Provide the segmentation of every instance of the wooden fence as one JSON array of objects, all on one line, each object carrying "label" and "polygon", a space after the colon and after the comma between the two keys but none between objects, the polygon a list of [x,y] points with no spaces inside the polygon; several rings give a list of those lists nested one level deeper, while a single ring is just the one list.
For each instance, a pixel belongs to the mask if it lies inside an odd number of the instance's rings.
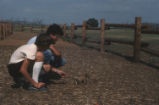
[{"label": "wooden fence", "polygon": [[19,31],[23,32],[26,31],[33,33],[36,32],[34,33],[39,33],[44,32],[47,28],[49,26],[29,26],[21,24],[22,25],[14,26],[19,28],[14,30]]},{"label": "wooden fence", "polygon": [[0,40],[3,40],[8,36],[13,34],[13,25],[10,23],[0,22]]},{"label": "wooden fence", "polygon": [[[141,42],[141,37],[142,29],[148,28],[150,26],[146,25],[143,25],[141,22],[141,17],[136,17],[135,20],[135,24],[107,24],[104,19],[101,19],[101,26],[99,27],[88,27],[88,26],[85,20],[82,25],[76,25],[73,23],[71,24],[70,31],[71,29],[70,36],[70,40],[73,44],[75,36],[75,30],[79,27],[83,28],[82,29],[82,45],[85,45],[86,42],[88,42],[100,44],[100,51],[103,52],[105,51],[105,44],[112,43],[110,42],[121,43],[126,44],[133,45],[133,57],[136,62],[140,60],[140,52],[141,50],[157,56],[159,56],[159,54],[153,51],[142,48],[148,46],[149,44],[145,42]],[[130,28],[134,29],[135,33],[134,34],[134,40],[132,41],[124,40],[113,38],[107,38],[105,32],[106,31],[112,27],[115,28],[121,27],[124,28]],[[10,23],[0,23],[0,40],[4,39],[8,36],[12,34],[13,34],[13,25]],[[38,26],[38,28],[34,26],[30,26],[20,25],[19,31],[23,32],[24,31],[27,29],[31,32],[35,32],[35,29],[38,29],[38,32],[43,32],[49,27],[47,26]],[[91,40],[87,38],[86,33],[87,30],[100,30],[100,37],[101,35],[100,41],[95,40]],[[60,26],[63,28],[64,35],[64,38],[68,37],[66,33],[67,28],[66,24]]]},{"label": "wooden fence", "polygon": [[[86,22],[87,21],[83,21],[83,25],[81,26],[80,25],[76,26],[74,25],[76,24],[72,23],[71,28],[71,32],[70,36],[71,42],[74,42],[74,30],[76,29],[75,27],[82,27],[82,45],[84,45],[86,41],[89,42],[96,43],[100,44],[100,51],[103,52],[105,51],[105,46],[106,42],[112,42],[128,44],[133,45],[133,55],[134,61],[138,62],[140,59],[140,55],[141,47],[144,47],[149,45],[149,44],[145,42],[141,42],[141,34],[142,28],[147,27],[144,25],[142,25],[141,20],[142,20],[141,17],[136,17],[135,20],[135,24],[106,24],[105,20],[103,19],[101,19],[101,26],[99,27],[87,27]],[[108,27],[117,27],[130,28],[134,29],[135,33],[134,34],[134,41],[130,41],[117,39],[113,38],[106,38],[107,35],[105,33],[106,29],[108,29]],[[101,34],[100,37],[101,35],[100,41],[94,40],[89,40],[86,36],[86,30],[100,30]],[[64,34],[64,38],[66,38],[66,24],[64,24],[63,27]]]}]

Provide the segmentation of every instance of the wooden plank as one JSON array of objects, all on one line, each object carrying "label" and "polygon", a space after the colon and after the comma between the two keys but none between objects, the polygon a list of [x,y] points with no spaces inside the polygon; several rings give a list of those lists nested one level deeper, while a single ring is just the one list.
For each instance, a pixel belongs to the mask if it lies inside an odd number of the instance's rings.
[{"label": "wooden plank", "polygon": [[[112,42],[124,44],[134,45],[134,41],[130,40],[121,39],[113,38],[108,38],[104,40],[106,41],[104,42]],[[149,43],[145,42],[141,42],[141,47],[148,47],[149,45]]]},{"label": "wooden plank", "polygon": [[[105,24],[105,27],[113,27],[126,28],[133,28],[133,30],[136,26],[136,24]],[[144,25],[141,25],[141,28],[145,29],[144,28],[150,27],[150,26],[146,24],[142,24]]]},{"label": "wooden plank", "polygon": [[21,28],[21,32],[25,31],[24,30],[24,25],[22,23]]},{"label": "wooden plank", "polygon": [[86,21],[83,21],[82,34],[82,45],[85,45],[86,39]]},{"label": "wooden plank", "polygon": [[135,28],[135,24],[105,24],[105,27],[116,27],[129,28]]},{"label": "wooden plank", "polygon": [[32,34],[33,30],[33,26],[30,27],[30,31]]},{"label": "wooden plank", "polygon": [[105,20],[103,19],[101,19],[101,50],[100,48],[101,52],[104,52],[104,39],[105,41],[104,36],[105,24]]},{"label": "wooden plank", "polygon": [[136,17],[135,20],[136,27],[135,28],[134,43],[134,59],[136,62],[140,60],[140,54],[141,40],[141,17]]},{"label": "wooden plank", "polygon": [[45,31],[43,29],[45,28],[43,26],[39,27],[41,28],[41,33]]},{"label": "wooden plank", "polygon": [[141,50],[145,52],[153,55],[159,57],[159,52],[156,51],[149,48],[142,48]]},{"label": "wooden plank", "polygon": [[101,30],[101,27],[86,27],[87,30]]},{"label": "wooden plank", "polygon": [[71,42],[73,42],[74,36],[75,24],[73,22],[71,25],[71,37],[70,35],[71,39]]},{"label": "wooden plank", "polygon": [[6,37],[6,25],[7,24],[3,23],[3,30],[2,39],[5,39]]},{"label": "wooden plank", "polygon": [[0,41],[2,38],[2,23],[0,23]]},{"label": "wooden plank", "polygon": [[[130,40],[119,39],[113,38],[105,38],[105,45],[107,45],[113,42],[115,43],[126,44],[130,45],[134,45],[134,41]],[[88,38],[87,42],[99,44],[102,42],[94,40],[89,40]],[[141,47],[148,47],[149,45],[149,43],[145,42],[141,42]]]},{"label": "wooden plank", "polygon": [[64,38],[66,38],[66,24],[64,24],[63,30],[64,34]]}]

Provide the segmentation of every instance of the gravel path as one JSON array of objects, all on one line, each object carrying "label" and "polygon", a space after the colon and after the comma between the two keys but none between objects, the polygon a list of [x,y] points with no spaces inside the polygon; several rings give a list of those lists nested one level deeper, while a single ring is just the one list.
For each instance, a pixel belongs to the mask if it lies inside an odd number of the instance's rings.
[{"label": "gravel path", "polygon": [[[11,89],[10,86],[13,82],[7,71],[7,67],[6,66],[8,62],[10,56],[13,51],[20,45],[26,42],[33,34],[29,36],[28,33],[15,33],[15,35],[9,38],[4,41],[0,41],[0,101],[0,105],[159,105],[159,70],[150,67],[140,63],[131,62],[122,57],[112,54],[107,52],[102,54],[95,50],[86,48],[82,48],[73,44],[59,40],[56,46],[61,51],[63,56],[67,61],[66,65],[60,68],[66,72],[67,72],[67,77],[63,79],[59,80],[53,80],[52,84],[48,85],[49,91],[47,92],[34,91],[34,92],[21,89]],[[18,43],[8,43],[12,41]]]}]

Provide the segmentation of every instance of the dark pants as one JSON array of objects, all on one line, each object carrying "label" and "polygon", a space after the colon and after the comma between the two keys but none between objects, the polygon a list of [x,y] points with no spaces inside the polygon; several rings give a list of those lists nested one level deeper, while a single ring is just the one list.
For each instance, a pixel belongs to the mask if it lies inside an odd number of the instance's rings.
[{"label": "dark pants", "polygon": [[61,76],[55,72],[54,72],[50,70],[49,72],[45,72],[43,68],[40,73],[39,80],[39,82],[43,82],[47,84],[48,82],[49,84],[50,79],[57,80],[61,79]]},{"label": "dark pants", "polygon": [[[21,74],[20,69],[23,63],[23,61],[13,64],[9,64],[8,67],[8,71],[11,76],[12,77],[14,82],[17,84],[21,84],[25,83],[25,79],[23,75]],[[32,74],[32,66],[29,66],[28,70],[29,74]]]}]

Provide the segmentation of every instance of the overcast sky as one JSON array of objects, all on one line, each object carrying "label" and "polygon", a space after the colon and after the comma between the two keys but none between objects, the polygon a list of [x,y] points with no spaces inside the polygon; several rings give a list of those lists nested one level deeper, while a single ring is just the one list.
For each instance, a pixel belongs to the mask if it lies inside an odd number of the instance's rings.
[{"label": "overcast sky", "polygon": [[107,23],[130,23],[134,22],[134,18],[137,16],[141,16],[142,18],[142,22],[148,22],[159,23],[159,11],[158,13],[159,7],[159,0],[0,0],[0,19],[24,20],[32,21],[41,20],[42,20],[43,23],[47,24],[56,23],[61,24],[65,24],[63,23],[69,24],[73,22],[76,24],[82,24],[83,19],[84,20],[88,20],[90,18],[94,18],[99,20],[103,17]]}]

